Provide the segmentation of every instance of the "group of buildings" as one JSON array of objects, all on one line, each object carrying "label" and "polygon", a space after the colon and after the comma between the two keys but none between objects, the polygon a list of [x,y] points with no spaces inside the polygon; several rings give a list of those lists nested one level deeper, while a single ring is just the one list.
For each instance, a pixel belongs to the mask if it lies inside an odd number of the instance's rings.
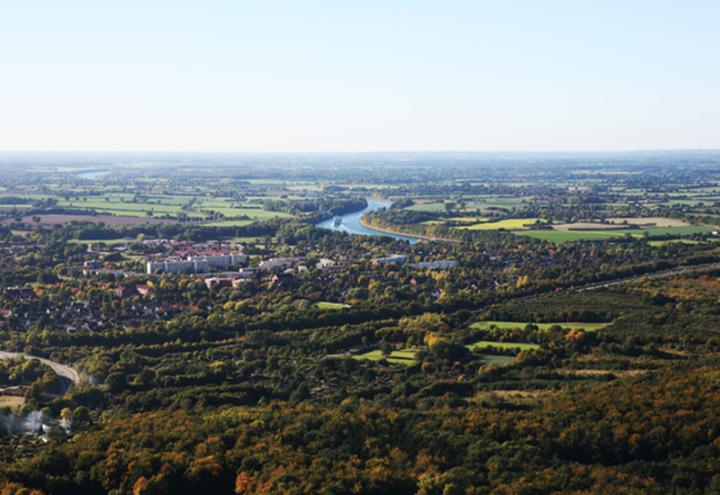
[{"label": "group of buildings", "polygon": [[207,273],[213,270],[223,270],[239,266],[247,262],[248,256],[241,253],[230,253],[226,254],[200,255],[191,255],[184,259],[176,260],[148,261],[146,264],[146,274],[154,274],[159,272],[166,273]]}]

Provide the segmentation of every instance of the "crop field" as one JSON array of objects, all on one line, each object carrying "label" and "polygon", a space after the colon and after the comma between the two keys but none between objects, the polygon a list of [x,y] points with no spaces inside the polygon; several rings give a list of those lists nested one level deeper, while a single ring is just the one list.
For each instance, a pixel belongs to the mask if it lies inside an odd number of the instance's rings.
[{"label": "crop field", "polygon": [[585,240],[601,240],[618,236],[617,230],[613,230],[609,236],[607,231],[568,231],[548,230],[544,229],[540,230],[534,230],[517,231],[513,232],[517,235],[532,237],[537,239],[559,244],[566,242]]},{"label": "crop field", "polygon": [[[498,208],[511,209],[520,206],[530,198],[525,197],[490,195],[492,196],[473,196],[464,198],[464,207],[461,211],[471,213],[475,210],[486,211],[492,208]],[[440,212],[446,211],[445,201],[420,200],[407,209],[415,211]],[[460,209],[460,203],[453,201],[456,209]]]},{"label": "crop field", "polygon": [[401,364],[409,366],[416,364],[415,356],[416,352],[413,350],[407,350],[393,351],[388,357],[384,356],[380,350],[377,350],[353,356],[354,359],[363,360],[379,361],[380,360],[385,359],[390,363],[397,364]]},{"label": "crop field", "polygon": [[680,219],[663,217],[642,217],[636,218],[616,217],[606,219],[611,223],[618,224],[641,225],[651,225],[657,227],[684,227],[690,225],[685,221]]},{"label": "crop field", "polygon": [[290,214],[284,212],[270,211],[257,207],[235,207],[229,206],[227,207],[215,207],[208,209],[201,209],[202,213],[211,214],[214,212],[220,213],[226,217],[230,218],[235,217],[246,216],[256,220],[265,220],[273,218],[292,218]]},{"label": "crop field", "polygon": [[136,239],[126,238],[121,238],[117,239],[74,239],[67,241],[74,244],[97,244],[102,243],[108,245],[119,245],[136,242]]},{"label": "crop field", "polygon": [[529,343],[509,342],[487,341],[484,340],[465,346],[472,351],[479,350],[486,350],[494,348],[497,349],[516,349],[518,352],[528,350],[535,350],[541,347],[537,344]]},{"label": "crop field", "polygon": [[483,354],[482,357],[484,365],[499,366],[503,366],[511,364],[515,361],[515,357],[512,356],[498,355]]},{"label": "crop field", "polygon": [[445,211],[444,203],[440,202],[432,202],[428,203],[420,203],[412,205],[407,209],[417,211],[436,212],[440,212]]},{"label": "crop field", "polygon": [[670,240],[664,240],[648,241],[647,244],[654,247],[660,247],[671,244],[676,244],[678,243],[690,245],[696,244],[700,244],[701,241],[690,239],[674,239]]},{"label": "crop field", "polygon": [[663,236],[667,235],[678,236],[709,233],[716,228],[711,227],[688,225],[689,226],[669,227],[651,227],[635,229],[580,230],[532,230],[516,231],[516,235],[523,235],[555,243],[559,243],[586,240],[599,240],[628,235],[638,238],[642,238],[646,235],[651,236]]},{"label": "crop field", "polygon": [[[108,192],[98,195],[76,194],[49,195],[45,194],[29,194],[17,195],[31,201],[55,199],[59,206],[69,209],[86,211],[91,210],[101,214],[129,217],[140,217],[144,218],[159,217],[179,218],[184,217],[200,219],[211,217],[218,212],[228,219],[235,219],[246,216],[252,220],[265,220],[273,218],[292,218],[291,214],[262,209],[261,201],[268,199],[278,200],[278,196],[261,196],[248,198],[251,203],[241,203],[231,198],[221,197],[209,198],[203,195],[155,194],[137,196],[127,193]],[[21,208],[30,205],[6,205]]]},{"label": "crop field", "polygon": [[[190,217],[203,217],[201,213],[182,209],[184,203],[180,203],[177,196],[152,196],[133,202],[133,196],[126,194],[106,194],[101,196],[83,196],[58,199],[58,205],[71,209],[90,210],[110,214],[124,216],[137,216],[146,217],[150,211],[153,216],[178,216],[182,213]],[[185,197],[185,203],[189,202],[191,198]]]},{"label": "crop field", "polygon": [[[571,322],[552,322],[550,323],[531,323],[541,330],[547,330],[556,325],[564,329],[569,329],[573,330],[582,329],[586,331],[594,331],[601,330],[610,324],[608,323]],[[527,322],[511,321],[480,321],[472,324],[470,328],[481,329],[488,329],[492,327],[495,327],[499,329],[522,329],[529,324]]]},{"label": "crop field", "polygon": [[339,310],[348,308],[352,307],[348,304],[322,301],[323,302],[317,302],[315,305],[318,309],[323,310]]},{"label": "crop field", "polygon": [[531,225],[535,223],[540,219],[537,218],[521,218],[517,219],[509,219],[493,222],[479,223],[467,226],[458,226],[457,229],[478,230],[498,230],[502,229],[509,230],[515,230],[528,229],[527,225]]},{"label": "crop field", "polygon": [[215,221],[202,224],[209,227],[239,227],[248,225],[254,222],[254,220],[219,220],[221,221]]},{"label": "crop field", "polygon": [[562,231],[576,231],[580,230],[584,231],[587,230],[591,231],[608,230],[617,230],[625,228],[623,225],[595,222],[572,222],[574,223],[554,224],[552,226],[553,230]]},{"label": "crop field", "polygon": [[487,217],[469,216],[462,216],[460,217],[453,217],[446,219],[449,221],[467,223],[474,223],[487,222],[491,220],[491,219]]},{"label": "crop field", "polygon": [[[40,220],[38,223],[42,225],[63,225],[72,221],[85,222],[102,222],[109,226],[139,225],[150,223],[160,223],[167,220],[136,216],[117,216],[104,214],[94,215],[89,215],[81,214],[77,215],[65,214],[48,214],[38,216]],[[32,224],[36,223],[31,216],[26,216],[21,219],[23,223]],[[11,224],[14,220],[6,219],[1,224]]]}]

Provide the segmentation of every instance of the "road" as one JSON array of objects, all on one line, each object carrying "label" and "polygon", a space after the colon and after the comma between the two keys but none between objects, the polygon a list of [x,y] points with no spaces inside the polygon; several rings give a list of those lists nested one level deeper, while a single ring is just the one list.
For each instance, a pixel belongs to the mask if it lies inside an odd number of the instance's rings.
[{"label": "road", "polygon": [[[628,283],[643,279],[660,279],[682,274],[710,270],[720,269],[720,262],[713,262],[704,264],[679,266],[674,268],[617,279],[600,282],[595,282],[590,284],[562,289],[563,293],[572,292],[576,293],[603,289]],[[509,297],[513,300],[523,300],[528,301],[553,293],[552,289],[538,293],[515,297]]]},{"label": "road", "polygon": [[567,289],[573,292],[581,292],[601,289],[619,285],[643,279],[657,279],[668,278],[677,275],[707,270],[720,269],[720,262],[697,265],[681,266],[670,269],[654,272],[603,282],[591,284],[575,288]]},{"label": "road", "polygon": [[5,359],[12,359],[22,357],[29,360],[32,359],[37,360],[48,366],[59,376],[67,379],[75,385],[79,383],[80,379],[80,375],[77,370],[71,367],[43,358],[22,353],[16,352],[0,351],[0,360]]}]

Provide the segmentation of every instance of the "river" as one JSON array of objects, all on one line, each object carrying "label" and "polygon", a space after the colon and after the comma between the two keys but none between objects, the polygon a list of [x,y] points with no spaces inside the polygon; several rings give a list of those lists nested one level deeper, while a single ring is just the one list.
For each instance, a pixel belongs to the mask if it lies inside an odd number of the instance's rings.
[{"label": "river", "polygon": [[368,205],[365,209],[351,213],[342,216],[342,223],[337,226],[333,225],[333,219],[329,219],[318,224],[317,227],[359,235],[383,236],[405,241],[412,243],[416,243],[419,239],[407,236],[385,232],[364,226],[360,222],[361,217],[366,213],[380,209],[389,207],[392,203],[391,201],[376,200],[370,198],[366,198]]}]

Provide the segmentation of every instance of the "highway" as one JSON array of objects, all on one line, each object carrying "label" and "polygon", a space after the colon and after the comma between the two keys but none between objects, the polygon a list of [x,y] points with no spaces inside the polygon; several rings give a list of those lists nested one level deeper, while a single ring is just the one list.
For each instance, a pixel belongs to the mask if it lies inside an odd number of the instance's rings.
[{"label": "highway", "polygon": [[79,372],[72,367],[43,358],[22,353],[16,352],[0,351],[0,360],[5,359],[12,359],[20,357],[29,360],[37,360],[48,366],[59,376],[67,379],[75,385],[79,384],[80,378]]}]

